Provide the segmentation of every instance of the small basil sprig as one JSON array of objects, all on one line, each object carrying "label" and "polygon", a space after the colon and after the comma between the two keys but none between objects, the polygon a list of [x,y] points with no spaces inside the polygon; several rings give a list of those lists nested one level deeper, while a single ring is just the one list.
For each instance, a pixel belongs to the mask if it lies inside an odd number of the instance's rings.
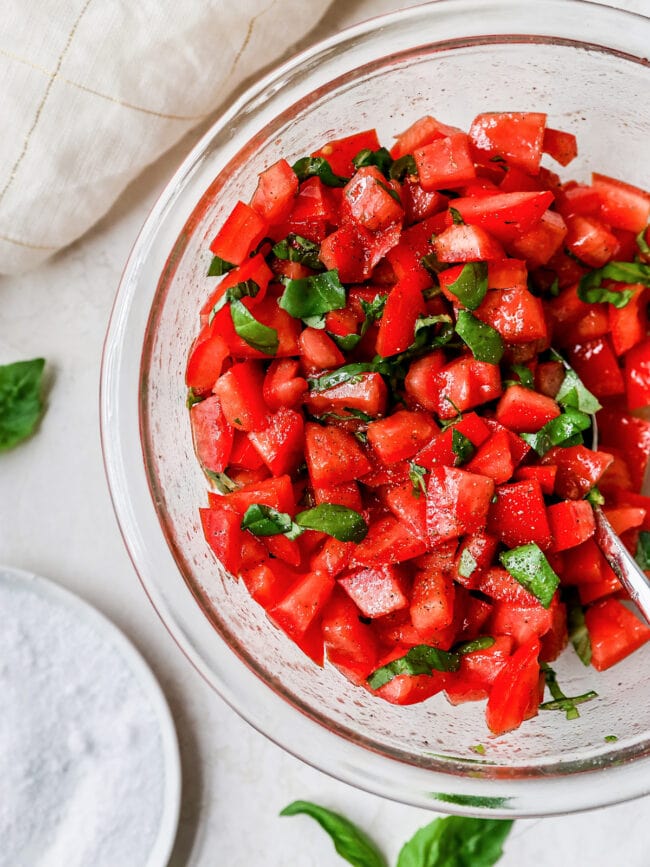
[{"label": "small basil sprig", "polygon": [[486,262],[472,262],[464,265],[457,279],[448,285],[447,289],[456,296],[464,307],[471,310],[477,309],[485,297],[488,287],[488,267]]},{"label": "small basil sprig", "polygon": [[361,542],[368,533],[368,526],[363,516],[354,510],[344,506],[336,504],[323,503],[312,508],[301,512],[296,515],[295,522],[302,529],[309,529],[323,532],[342,542]]},{"label": "small basil sprig", "polygon": [[578,297],[585,303],[599,303],[608,302],[617,308],[623,308],[628,304],[634,295],[634,290],[613,291],[602,287],[603,280],[609,280],[630,285],[639,284],[650,287],[650,265],[639,262],[609,262],[608,264],[585,275],[580,279],[578,289]]},{"label": "small basil sprig", "polygon": [[235,331],[247,344],[258,351],[268,355],[276,355],[279,345],[278,335],[276,329],[267,326],[257,320],[240,300],[233,300],[230,305],[231,316]]},{"label": "small basil sprig", "polygon": [[[438,818],[418,830],[404,845],[400,851],[396,867],[492,867],[503,856],[503,846],[513,826],[513,820],[483,819],[460,816],[448,816],[443,818]],[[333,841],[337,853],[353,867],[386,867],[386,860],[374,842],[357,826],[341,815],[311,802],[295,801],[283,809],[280,816],[308,815],[320,824]]]},{"label": "small basil sprig", "polygon": [[41,358],[17,362],[0,366],[0,451],[7,450],[17,445],[31,435],[43,413],[42,384],[45,360]]},{"label": "small basil sprig", "polygon": [[393,164],[393,160],[388,150],[384,147],[380,147],[379,149],[374,151],[368,148],[362,150],[351,160],[356,170],[357,169],[369,166],[376,166],[387,178]]},{"label": "small basil sprig", "polygon": [[335,174],[327,160],[321,157],[311,157],[307,156],[300,159],[295,162],[291,168],[301,182],[311,177],[318,177],[326,185],[332,187],[343,187],[347,183],[349,179]]},{"label": "small basil sprig", "polygon": [[499,559],[506,570],[527,590],[538,599],[544,608],[548,608],[559,583],[559,577],[552,568],[544,554],[537,544],[531,543],[500,553]]},{"label": "small basil sprig", "polygon": [[295,318],[304,320],[314,317],[319,317],[333,310],[345,307],[346,301],[345,289],[339,278],[337,270],[331,270],[305,278],[290,280],[286,283],[284,292],[279,301],[279,306]]},{"label": "small basil sprig", "polygon": [[503,356],[505,349],[502,337],[493,327],[483,322],[472,314],[469,310],[459,310],[455,330],[471,351],[476,360],[493,364],[498,364]]},{"label": "small basil sprig", "polygon": [[227,288],[215,304],[210,312],[208,319],[208,323],[210,324],[218,312],[228,304],[246,297],[255,298],[261,289],[255,281],[249,280],[239,282]]},{"label": "small basil sprig", "polygon": [[541,710],[560,710],[565,712],[567,721],[579,718],[580,714],[576,705],[584,703],[598,697],[598,694],[592,690],[577,696],[569,697],[564,694],[557,681],[557,677],[555,672],[548,664],[543,662],[540,667],[545,674],[546,684],[554,700],[541,703],[538,708]]},{"label": "small basil sprig", "polygon": [[414,646],[403,656],[396,659],[377,669],[368,677],[367,682],[372,689],[379,689],[398,675],[431,675],[433,671],[450,672],[456,672],[460,665],[462,655],[488,648],[494,644],[494,639],[487,636],[472,641],[460,644],[451,651],[446,651],[429,645],[423,644]]},{"label": "small basil sprig", "polygon": [[650,570],[650,532],[646,531],[640,531],[637,544],[635,559],[642,570]]},{"label": "small basil sprig", "polygon": [[475,447],[469,438],[456,428],[452,429],[452,441],[451,446],[453,454],[455,455],[454,466],[460,466],[468,461],[472,458],[476,451]]},{"label": "small basil sprig", "polygon": [[586,413],[568,406],[564,413],[548,422],[536,433],[532,434],[524,433],[520,434],[521,438],[525,441],[536,451],[538,455],[542,456],[552,448],[559,445],[565,446],[571,444],[575,444],[577,436],[581,439],[581,433],[591,427],[591,419]]},{"label": "small basil sprig", "polygon": [[324,270],[324,266],[320,259],[320,246],[316,243],[299,235],[291,232],[287,237],[275,244],[272,249],[273,255],[282,260],[300,263],[313,270],[318,271]]},{"label": "small basil sprig", "polygon": [[237,266],[215,255],[210,264],[207,275],[210,276],[222,276]]}]

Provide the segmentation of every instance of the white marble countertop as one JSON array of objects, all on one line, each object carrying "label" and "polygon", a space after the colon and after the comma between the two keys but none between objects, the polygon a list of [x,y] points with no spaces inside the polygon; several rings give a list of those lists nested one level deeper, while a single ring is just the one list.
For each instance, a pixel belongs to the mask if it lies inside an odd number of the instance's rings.
[{"label": "white marble countertop", "polygon": [[[429,812],[399,805],[352,789],[300,763],[250,728],[204,683],[178,649],[149,604],[126,553],[111,506],[102,463],[98,415],[98,386],[102,345],[114,294],[125,259],[147,211],[194,139],[182,143],[132,185],[106,218],[79,242],[34,272],[0,280],[0,363],[38,356],[46,356],[51,379],[47,410],[38,435],[0,460],[0,562],[48,576],[91,602],[116,622],[141,650],[159,678],[173,711],[181,745],[184,781],[181,821],[171,867],[258,867],[317,867],[342,863],[324,833],[307,818],[280,819],[277,812],[295,798],[313,800],[345,813],[377,839],[392,862],[405,839],[434,816]],[[647,833],[650,816],[650,798],[582,815],[517,822],[508,844],[502,867],[554,867],[559,863],[581,863],[596,867],[648,867]],[[409,4],[376,0],[339,1],[318,29],[319,36],[377,13]],[[647,13],[650,0],[619,4]]]}]

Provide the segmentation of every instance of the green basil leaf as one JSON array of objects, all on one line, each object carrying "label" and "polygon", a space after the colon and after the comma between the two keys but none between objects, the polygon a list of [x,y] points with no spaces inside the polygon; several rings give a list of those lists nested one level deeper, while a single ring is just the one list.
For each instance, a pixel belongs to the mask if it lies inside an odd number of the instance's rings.
[{"label": "green basil leaf", "polygon": [[292,169],[301,182],[311,177],[319,177],[324,184],[331,187],[343,187],[347,183],[349,179],[334,174],[328,161],[321,157],[311,157],[307,156],[300,159],[293,164]]},{"label": "green basil leaf", "polygon": [[316,243],[297,234],[291,233],[288,236],[274,245],[271,252],[279,259],[300,263],[313,270],[320,271],[324,269],[324,265],[320,260],[320,246]]},{"label": "green basil leaf", "polygon": [[266,505],[255,503],[248,507],[241,521],[241,529],[248,530],[256,536],[269,536],[288,533],[292,531],[293,523],[291,516]]},{"label": "green basil leaf", "polygon": [[208,276],[222,276],[237,266],[215,255],[212,260],[208,270]]},{"label": "green basil leaf", "polygon": [[518,381],[513,381],[509,380],[503,384],[506,386],[513,385],[518,385],[530,389],[534,389],[534,379],[532,371],[526,365],[514,364],[510,367],[518,378]]},{"label": "green basil leaf", "polygon": [[592,690],[577,696],[570,697],[565,695],[558,683],[555,671],[546,663],[542,663],[541,668],[545,675],[545,679],[546,685],[551,693],[553,700],[541,703],[539,706],[540,710],[560,710],[565,712],[567,721],[579,718],[580,714],[576,705],[584,703],[598,697],[598,694]]},{"label": "green basil leaf", "polygon": [[204,474],[210,479],[214,486],[220,493],[225,494],[230,493],[239,489],[240,485],[232,480],[225,472],[216,472],[209,470],[204,467]]},{"label": "green basil leaf", "polygon": [[374,843],[355,825],[344,817],[323,807],[313,803],[304,801],[295,801],[281,811],[280,816],[294,816],[300,814],[308,815],[320,824],[333,841],[336,852],[344,859],[355,867],[386,867],[386,861]]},{"label": "green basil leaf", "polygon": [[650,255],[650,245],[647,244],[646,237],[647,227],[644,227],[638,234],[636,237],[636,243],[639,250],[641,254],[646,255]]},{"label": "green basil leaf", "polygon": [[591,665],[592,651],[590,638],[586,623],[583,606],[576,601],[567,605],[567,617],[569,638],[579,658],[585,666]]},{"label": "green basil leaf", "polygon": [[550,421],[534,434],[519,434],[541,457],[553,447],[559,445],[566,446],[576,444],[576,436],[591,427],[591,419],[587,414],[568,406],[564,413]]},{"label": "green basil leaf", "polygon": [[279,345],[278,336],[276,330],[259,322],[239,300],[233,300],[230,306],[233,325],[236,332],[245,342],[253,348],[268,355],[275,355]]},{"label": "green basil leaf", "polygon": [[464,655],[483,650],[488,649],[495,644],[495,638],[491,636],[484,636],[468,641],[459,643],[453,647],[453,652]]},{"label": "green basil leaf", "polygon": [[557,297],[560,293],[559,279],[556,277],[551,284],[548,290],[550,295],[553,297]]},{"label": "green basil leaf", "polygon": [[377,368],[374,363],[354,363],[342,366],[335,370],[310,381],[309,386],[311,390],[320,391],[325,390],[346,382],[356,383],[361,381],[363,374],[369,372],[376,372]]},{"label": "green basil leaf", "polygon": [[414,334],[414,339],[409,349],[410,350],[432,345],[431,341],[435,341],[437,338],[432,330],[432,326],[442,324],[443,328],[438,334],[453,335],[452,318],[446,314],[437,314],[435,315],[421,315],[416,319]]},{"label": "green basil leaf", "polygon": [[402,848],[399,854],[396,867],[491,867],[503,856],[503,845],[513,825],[513,820],[482,819],[460,816],[449,816],[445,818],[439,818],[420,829]]},{"label": "green basil leaf", "polygon": [[478,566],[476,559],[468,548],[464,548],[459,559],[458,566],[458,572],[461,577],[470,578]]},{"label": "green basil leaf", "polygon": [[572,368],[566,370],[565,377],[556,396],[556,401],[565,407],[570,407],[588,414],[594,414],[603,408],[596,397],[585,387],[577,373]]},{"label": "green basil leaf", "polygon": [[478,308],[486,294],[488,286],[488,268],[486,262],[471,262],[464,265],[457,279],[447,287],[452,294],[456,296],[464,307],[471,310]]},{"label": "green basil leaf", "polygon": [[499,558],[504,567],[520,584],[537,598],[544,608],[548,608],[559,583],[559,578],[550,565],[544,554],[537,544],[531,543],[500,553]]},{"label": "green basil leaf", "polygon": [[341,284],[337,270],[332,270],[305,278],[288,281],[278,305],[295,318],[302,319],[308,317],[321,316],[329,311],[345,307],[346,301],[345,287]]},{"label": "green basil leaf", "polygon": [[636,561],[642,570],[650,570],[650,532],[646,531],[640,531],[637,544],[637,548],[635,556]]},{"label": "green basil leaf", "polygon": [[388,184],[383,183],[379,180],[376,180],[376,185],[382,189],[392,197],[397,203],[401,205],[401,198],[398,192],[392,187]]},{"label": "green basil leaf", "polygon": [[456,457],[454,461],[454,466],[460,466],[470,460],[476,451],[475,447],[469,438],[456,428],[452,429],[452,451]]},{"label": "green basil leaf", "polygon": [[8,450],[26,439],[34,430],[43,412],[42,389],[42,380],[45,360],[41,358],[23,361],[0,366],[0,451]]},{"label": "green basil leaf", "polygon": [[607,735],[604,737],[604,741],[609,743],[613,743],[618,741],[618,736],[614,735]]},{"label": "green basil leaf", "polygon": [[214,305],[209,315],[208,321],[209,325],[213,320],[216,314],[228,303],[247,297],[254,297],[259,293],[260,289],[259,285],[254,280],[248,280],[239,282],[228,288],[226,290]]},{"label": "green basil leaf", "polygon": [[323,532],[343,542],[361,542],[368,533],[368,526],[362,515],[352,509],[336,504],[323,503],[296,515],[295,521],[298,526],[304,529],[310,529]]},{"label": "green basil leaf", "polygon": [[360,303],[365,316],[359,333],[354,333],[342,336],[331,334],[332,337],[339,347],[345,351],[349,351],[355,348],[367,332],[370,326],[382,316],[387,298],[386,294],[383,295],[377,294],[374,299],[370,302],[361,299]]},{"label": "green basil leaf", "polygon": [[605,499],[598,487],[594,485],[585,497],[586,500],[591,503],[592,506],[601,506],[605,504]]},{"label": "green basil leaf", "polygon": [[469,348],[476,360],[498,365],[504,353],[504,344],[501,336],[494,328],[478,319],[468,310],[460,310],[457,317],[456,332]]},{"label": "green basil leaf", "polygon": [[198,394],[191,386],[188,390],[186,400],[186,406],[189,410],[194,405],[201,402],[205,399],[205,395]]},{"label": "green basil leaf", "polygon": [[427,254],[421,258],[420,263],[431,275],[436,276],[442,271],[449,267],[447,263],[441,263],[434,252]]},{"label": "green basil leaf", "polygon": [[384,147],[380,147],[378,150],[364,149],[355,156],[352,161],[353,165],[357,169],[368,166],[376,166],[387,178],[393,164],[393,160],[388,150]]},{"label": "green basil leaf", "polygon": [[421,644],[413,647],[403,656],[396,659],[377,669],[366,679],[372,689],[378,689],[399,675],[431,675],[434,671],[451,672],[459,670],[460,658],[458,654],[427,645]]},{"label": "green basil leaf", "polygon": [[417,166],[414,157],[410,154],[406,154],[393,162],[389,170],[389,176],[391,180],[395,180],[402,182],[406,176],[418,176]]},{"label": "green basil leaf", "polygon": [[[461,214],[457,209],[450,206],[449,211],[454,225],[464,225],[464,220]],[[479,263],[482,264],[487,264],[485,263]]]},{"label": "green basil leaf", "polygon": [[417,464],[413,461],[409,461],[409,478],[413,487],[413,495],[418,498],[422,492],[426,497],[427,492],[425,480],[427,469]]},{"label": "green basil leaf", "polygon": [[627,284],[641,284],[645,286],[650,286],[650,265],[638,262],[610,262],[601,268],[584,275],[580,280],[578,288],[578,297],[585,303],[601,303],[608,302],[617,308],[624,308],[634,296],[634,290],[613,291],[602,287],[602,283],[605,279]]},{"label": "green basil leaf", "polygon": [[326,326],[326,320],[324,315],[316,315],[318,316],[305,317],[304,316],[302,320],[304,324],[311,328],[319,330],[324,330]]}]

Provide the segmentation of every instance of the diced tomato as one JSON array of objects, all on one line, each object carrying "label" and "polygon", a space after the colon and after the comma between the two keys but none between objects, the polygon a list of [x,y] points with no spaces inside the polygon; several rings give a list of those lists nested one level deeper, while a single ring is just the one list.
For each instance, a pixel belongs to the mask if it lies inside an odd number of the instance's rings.
[{"label": "diced tomato", "polygon": [[277,476],[293,472],[302,461],[304,441],[304,423],[302,415],[294,410],[283,407],[270,417],[269,423],[265,428],[249,433],[249,439],[273,474]]},{"label": "diced tomato", "polygon": [[263,399],[263,384],[264,376],[262,368],[254,361],[245,361],[233,365],[227,372],[221,375],[214,386],[214,390],[220,401],[225,416],[229,424],[241,430],[251,431],[260,430],[267,425],[269,417],[268,408]]},{"label": "diced tomato", "polygon": [[638,618],[619,601],[612,599],[608,599],[591,606],[584,615],[592,647],[592,665],[599,671],[606,670],[623,659],[646,642],[650,637],[650,628]]},{"label": "diced tomato", "polygon": [[494,260],[488,263],[488,289],[527,289],[528,283],[528,273],[524,261],[508,258],[501,260]]},{"label": "diced tomato", "polygon": [[297,573],[278,560],[270,560],[266,562],[260,563],[253,568],[242,572],[242,579],[252,598],[266,609],[280,601],[284,597],[296,580]]},{"label": "diced tomato", "polygon": [[457,422],[450,426],[443,432],[437,435],[417,454],[416,461],[419,465],[429,468],[437,464],[442,464],[448,466],[455,466],[458,457],[453,450],[453,430],[456,430],[468,438],[474,447],[479,448],[490,438],[490,429],[480,417],[474,413],[468,413]]},{"label": "diced tomato", "polygon": [[437,375],[443,368],[445,364],[445,357],[443,352],[439,350],[434,351],[412,362],[405,378],[404,384],[407,395],[417,404],[430,411],[436,411],[438,404],[438,398]]},{"label": "diced tomato", "polygon": [[436,139],[430,143],[413,151],[418,173],[419,183],[425,191],[445,189],[453,189],[475,178],[476,173],[469,147],[469,137],[464,133],[454,133],[450,135]]},{"label": "diced tomato", "polygon": [[363,504],[357,483],[353,481],[348,482],[313,488],[314,498],[317,504],[327,503],[341,505],[354,510],[360,513],[363,511]]},{"label": "diced tomato", "polygon": [[324,331],[308,327],[302,331],[299,340],[300,348],[303,364],[307,373],[312,374],[344,364],[344,356],[334,342]]},{"label": "diced tomato", "polygon": [[313,620],[322,610],[330,596],[335,585],[334,579],[325,573],[311,572],[300,576],[285,595],[275,604],[269,608],[268,613],[272,620],[284,630],[290,637],[304,635]]},{"label": "diced tomato", "polygon": [[377,455],[384,464],[391,464],[412,457],[439,430],[437,426],[430,416],[423,413],[399,410],[389,417],[370,423],[367,430],[368,441]]},{"label": "diced tomato", "polygon": [[497,537],[484,531],[480,531],[465,537],[459,548],[455,559],[453,576],[456,581],[469,589],[476,589],[482,572],[488,568],[494,560],[499,542]]},{"label": "diced tomato", "polygon": [[200,335],[194,345],[188,361],[185,378],[187,386],[199,392],[211,391],[222,370],[223,364],[229,353],[228,346],[221,336],[215,335],[201,339]]},{"label": "diced tomato", "polygon": [[345,415],[347,410],[357,410],[374,417],[383,414],[386,408],[388,395],[386,384],[379,373],[366,373],[352,381],[348,381],[326,389],[310,392],[305,401],[308,411],[316,415],[327,412],[332,412]]},{"label": "diced tomato", "polygon": [[[494,734],[503,734],[519,727],[526,717],[536,713],[536,707],[539,703],[538,691],[539,669],[538,657],[540,650],[539,640],[533,638],[524,643],[504,665],[499,672],[491,688],[486,709],[486,723]],[[533,706],[533,714],[529,712]]]},{"label": "diced tomato", "polygon": [[352,434],[333,426],[323,426],[308,422],[305,426],[305,455],[310,477],[313,485],[318,486],[341,483],[360,478],[371,470],[371,465],[364,451]]},{"label": "diced tomato", "polygon": [[270,224],[280,223],[289,216],[298,190],[298,178],[285,159],[281,159],[260,174],[258,184],[251,201],[251,207],[256,211]]},{"label": "diced tomato", "polygon": [[240,200],[235,207],[210,245],[211,252],[215,255],[234,265],[241,265],[251,252],[268,233],[268,222],[254,209]]},{"label": "diced tomato", "polygon": [[628,463],[633,483],[638,491],[643,482],[650,454],[650,421],[628,415],[623,412],[608,410],[602,410],[597,417],[599,428],[600,441],[604,450],[610,445],[620,448],[629,459]]},{"label": "diced tomato", "polygon": [[[217,302],[221,300],[227,289],[241,282],[252,281],[257,285],[259,290],[255,296],[243,299],[243,304],[249,308],[257,307],[264,298],[269,283],[273,277],[273,274],[261,253],[245,260],[242,264],[228,272],[222,279],[217,288],[203,305],[200,312],[202,325],[208,324],[213,309]],[[221,335],[229,343],[229,339],[234,332],[228,306],[227,305],[218,312],[210,330],[211,335],[220,334],[219,328],[221,324],[225,330]]]},{"label": "diced tomato", "polygon": [[650,406],[650,337],[646,339],[629,350],[625,358],[625,383],[628,408],[632,410]]},{"label": "diced tomato", "polygon": [[234,432],[225,415],[219,398],[215,395],[193,405],[190,412],[190,417],[194,446],[197,455],[204,468],[213,472],[222,472],[228,464],[233,444]]},{"label": "diced tomato", "polygon": [[[555,211],[547,210],[542,216],[538,224],[511,241],[507,245],[509,254],[524,260],[531,270],[551,263],[552,258],[559,252],[567,233],[567,226],[561,215]],[[579,277],[582,272],[577,272]]]},{"label": "diced tomato", "polygon": [[359,684],[363,683],[377,666],[378,651],[377,642],[370,626],[360,621],[361,613],[359,609],[347,594],[336,588],[323,610],[322,619],[322,630],[328,659],[350,679]]},{"label": "diced tomato", "polygon": [[625,390],[625,383],[610,341],[607,336],[573,346],[569,351],[569,362],[589,390],[599,398],[622,394]]},{"label": "diced tomato", "polygon": [[235,431],[234,434],[233,446],[230,454],[229,463],[233,466],[241,469],[256,470],[263,466],[264,462],[246,434],[242,431]]},{"label": "diced tomato", "polygon": [[607,288],[614,289],[620,288],[633,291],[633,297],[623,308],[617,308],[613,305],[608,305],[608,325],[611,335],[613,349],[618,356],[622,355],[643,341],[648,329],[647,312],[647,296],[646,287],[635,284],[630,285],[612,284]]},{"label": "diced tomato", "polygon": [[513,192],[507,193],[499,192],[495,195],[477,197],[473,196],[454,199],[451,206],[461,214],[464,222],[481,227],[503,243],[516,239],[537,225],[553,200],[553,194],[549,191],[541,192]]},{"label": "diced tomato", "polygon": [[407,177],[403,183],[401,197],[403,206],[405,210],[405,222],[409,225],[418,221],[425,220],[433,215],[445,210],[449,199],[439,191],[424,191],[418,183]]},{"label": "diced tomato", "polygon": [[[443,690],[446,680],[445,673],[435,671],[428,675],[399,675],[393,678],[383,686],[376,690],[376,694],[389,703],[400,705],[408,705],[421,702]],[[404,647],[397,647],[387,655],[378,660],[378,667],[385,665],[408,652],[409,646]]]},{"label": "diced tomato", "polygon": [[328,270],[336,270],[341,281],[348,283],[361,282],[369,277],[372,269],[369,260],[368,246],[371,239],[370,233],[355,224],[348,223],[343,225],[338,229],[327,236],[322,242],[319,257]]},{"label": "diced tomato", "polygon": [[541,466],[534,466],[526,466],[518,468],[514,476],[515,481],[535,479],[539,484],[542,492],[546,496],[550,496],[554,493],[557,471],[557,465]]},{"label": "diced tomato", "polygon": [[523,386],[513,385],[506,389],[496,408],[496,418],[503,425],[516,433],[534,433],[538,431],[548,422],[560,415],[560,408],[554,400]]},{"label": "diced tomato", "polygon": [[355,603],[363,615],[370,618],[380,617],[400,609],[407,607],[409,603],[406,591],[406,580],[399,567],[393,564],[387,564],[382,566],[363,568],[339,577],[337,581]]},{"label": "diced tomato", "polygon": [[603,219],[612,227],[628,230],[636,234],[645,228],[650,217],[650,196],[645,192],[634,186],[598,173],[593,173],[592,184],[600,199],[600,211]]},{"label": "diced tomato", "polygon": [[454,584],[451,577],[440,571],[428,569],[416,572],[411,590],[410,609],[411,620],[416,629],[424,636],[431,634],[450,625],[454,616]]},{"label": "diced tomato", "polygon": [[555,493],[560,497],[577,500],[587,495],[591,489],[599,480],[613,459],[610,455],[604,452],[594,451],[579,445],[567,447],[555,447],[549,450],[541,460],[543,465],[555,465],[557,469],[555,487]]},{"label": "diced tomato", "polygon": [[471,460],[463,466],[467,471],[477,473],[492,478],[496,484],[504,483],[510,479],[514,471],[514,464],[509,445],[509,435],[506,430],[493,432],[486,442],[482,444]]},{"label": "diced tomato", "polygon": [[510,165],[519,167],[534,176],[539,170],[543,147],[546,115],[542,113],[526,112],[480,113],[472,123],[469,134],[476,153],[485,158],[501,157]]},{"label": "diced tomato", "polygon": [[530,543],[536,543],[542,548],[549,548],[551,541],[551,532],[547,518],[545,505],[542,492],[538,482],[534,479],[498,486],[496,490],[496,501],[490,505],[488,531],[499,537],[507,547],[513,548]]},{"label": "diced tomato", "polygon": [[480,700],[488,697],[490,689],[498,675],[510,658],[512,651],[512,639],[507,635],[496,636],[494,644],[488,648],[471,652],[462,656],[458,671],[449,675],[446,680],[445,692],[450,702],[455,705],[468,701]]},{"label": "diced tomato", "polygon": [[567,166],[577,155],[578,151],[576,138],[573,134],[547,127],[545,127],[542,146],[543,152],[548,154],[562,166]]},{"label": "diced tomato", "polygon": [[505,569],[495,566],[481,573],[476,582],[478,590],[495,601],[509,603],[524,608],[538,608],[540,604],[536,597],[531,593],[511,575]]},{"label": "diced tomato", "polygon": [[437,389],[435,410],[441,419],[452,419],[458,412],[463,412],[499,397],[502,391],[499,366],[469,358],[461,358],[448,364],[436,375],[435,382]]},{"label": "diced tomato", "polygon": [[383,500],[396,517],[402,521],[419,539],[427,541],[426,514],[426,500],[421,491],[413,486],[410,480],[400,485],[385,490]]},{"label": "diced tomato", "polygon": [[296,501],[293,487],[289,476],[285,475],[248,484],[233,492],[223,495],[213,494],[209,496],[210,506],[217,508],[224,508],[237,513],[241,518],[250,505],[257,504],[271,506],[282,512],[294,514],[296,507]]},{"label": "diced tomato", "polygon": [[345,187],[343,191],[343,213],[350,219],[370,231],[375,231],[387,228],[391,224],[401,221],[404,213],[398,195],[377,167],[373,166],[368,166],[359,169]]},{"label": "diced tomato", "polygon": [[352,543],[341,542],[332,537],[326,540],[319,552],[313,555],[311,562],[311,568],[316,571],[324,571],[334,576],[338,575],[347,567],[351,552]]},{"label": "diced tomato", "polygon": [[299,375],[299,362],[289,358],[272,361],[264,377],[263,392],[264,399],[270,410],[277,410],[283,407],[294,408],[300,403],[308,388],[306,380]]},{"label": "diced tomato", "polygon": [[500,243],[479,226],[475,226],[460,224],[453,224],[436,237],[433,243],[434,251],[440,262],[472,262],[503,258],[505,254]]},{"label": "diced tomato", "polygon": [[294,201],[289,220],[295,223],[310,223],[322,221],[329,224],[333,224],[338,220],[337,207],[330,189],[317,177],[311,177],[302,183]]},{"label": "diced tomato", "polygon": [[368,534],[363,541],[358,544],[352,553],[350,562],[352,566],[379,566],[383,564],[398,563],[408,560],[423,554],[427,547],[426,543],[416,537],[403,522],[391,516],[387,516],[371,524]]},{"label": "diced tomato", "polygon": [[518,344],[536,341],[546,341],[548,337],[548,330],[541,301],[525,288],[511,288],[513,289],[493,290],[488,292],[475,314],[480,319],[495,328],[508,343]]},{"label": "diced tomato", "polygon": [[485,527],[490,503],[495,490],[494,481],[490,478],[453,467],[435,466],[430,471],[427,490],[427,527],[432,544],[435,545],[445,540],[477,532]]},{"label": "diced tomato", "polygon": [[566,605],[562,602],[552,605],[552,624],[550,628],[541,638],[541,647],[539,659],[543,662],[551,662],[556,659],[568,644],[568,633]]},{"label": "diced tomato", "polygon": [[391,156],[396,160],[408,154],[412,154],[416,150],[436,140],[461,131],[457,128],[449,126],[430,116],[424,116],[416,121],[406,130],[397,136],[397,140],[391,151]]},{"label": "diced tomato", "polygon": [[599,268],[615,256],[619,247],[618,239],[608,230],[606,225],[594,218],[575,215],[566,218],[567,232],[565,239],[565,246],[582,262],[594,268]]},{"label": "diced tomato", "polygon": [[632,506],[620,506],[616,508],[605,508],[604,512],[616,534],[620,536],[630,529],[642,526],[646,517],[646,509]]},{"label": "diced tomato", "polygon": [[208,509],[198,509],[205,538],[215,555],[229,573],[238,575],[241,563],[244,532],[240,527],[241,519],[239,515],[226,509],[212,508]]},{"label": "diced tomato", "polygon": [[348,178],[354,171],[352,160],[361,150],[368,149],[374,151],[379,149],[380,145],[375,129],[370,129],[328,142],[323,147],[311,154],[316,157],[321,157],[327,160],[335,174]]},{"label": "diced tomato", "polygon": [[553,538],[553,551],[563,551],[581,544],[591,537],[595,531],[595,524],[592,507],[589,502],[582,500],[568,500],[551,505],[547,508],[547,515]]},{"label": "diced tomato", "polygon": [[413,343],[415,327],[418,316],[425,313],[426,307],[420,286],[408,277],[397,283],[391,290],[387,298],[379,329],[376,344],[377,353],[385,357],[404,351]]}]

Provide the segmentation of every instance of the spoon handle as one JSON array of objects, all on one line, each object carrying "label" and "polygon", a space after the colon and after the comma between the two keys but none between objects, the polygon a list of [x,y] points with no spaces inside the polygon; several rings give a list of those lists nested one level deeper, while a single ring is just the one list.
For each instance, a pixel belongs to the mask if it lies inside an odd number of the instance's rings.
[{"label": "spoon handle", "polygon": [[596,540],[599,547],[612,568],[634,602],[648,623],[650,623],[650,580],[639,566],[623,544],[600,507],[594,507],[594,513],[596,524]]}]

